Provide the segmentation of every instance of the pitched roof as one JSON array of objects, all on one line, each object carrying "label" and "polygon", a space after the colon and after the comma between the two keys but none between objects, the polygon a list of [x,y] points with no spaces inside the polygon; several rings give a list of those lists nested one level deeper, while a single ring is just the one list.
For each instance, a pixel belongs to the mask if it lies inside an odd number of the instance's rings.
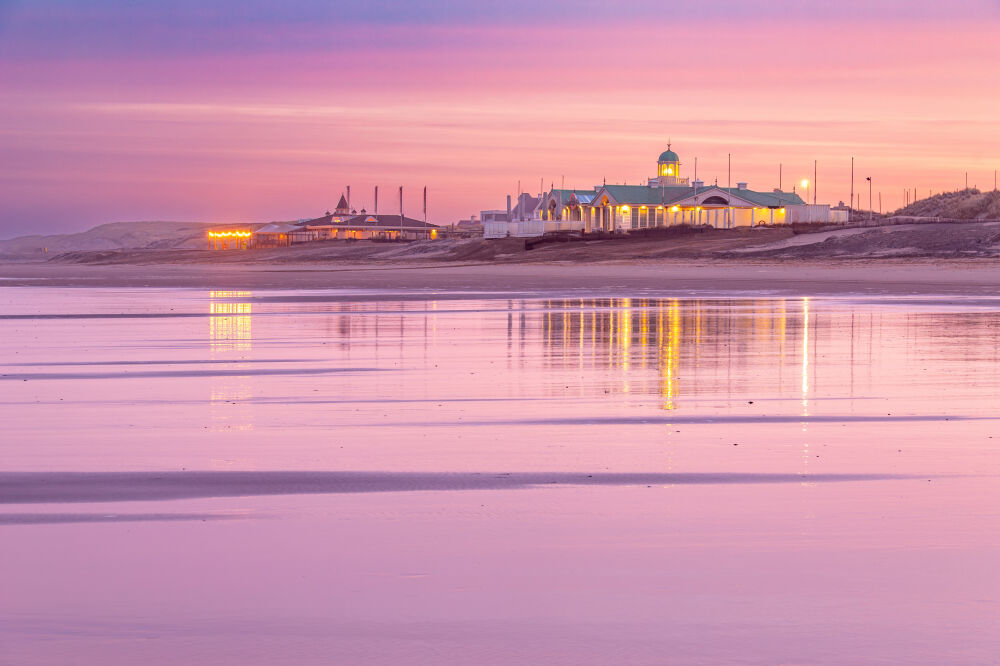
[{"label": "pitched roof", "polygon": [[254,233],[285,233],[296,230],[299,228],[296,224],[288,223],[271,223],[255,229]]},{"label": "pitched roof", "polygon": [[558,197],[559,201],[563,204],[569,201],[571,197],[576,196],[577,201],[581,203],[590,203],[596,193],[594,189],[554,189],[550,191],[549,196]]},{"label": "pitched roof", "polygon": [[750,190],[713,186],[701,187],[696,190],[693,186],[668,186],[662,187],[638,185],[633,186],[623,185],[606,185],[597,191],[604,190],[620,204],[639,205],[655,205],[668,204],[713,190],[738,197],[757,205],[767,207],[775,207],[791,205],[799,205],[805,203],[797,194],[786,192],[777,193],[773,192],[759,192]]},{"label": "pitched roof", "polygon": [[539,197],[534,197],[526,193],[522,193],[519,201],[512,209],[512,215],[522,215],[522,202],[524,205],[524,209],[523,213],[526,215],[534,212],[541,200]]},{"label": "pitched roof", "polygon": [[348,203],[344,195],[342,194],[336,208],[338,210],[345,210],[349,208]]},{"label": "pitched roof", "polygon": [[790,205],[800,205],[805,203],[798,194],[787,192],[761,192],[744,189],[718,187],[717,189],[728,193],[733,196],[740,197],[759,205],[769,207],[774,207]]},{"label": "pitched roof", "polygon": [[658,205],[675,201],[685,198],[694,194],[694,187],[676,186],[653,187],[646,185],[606,185],[599,189],[605,191],[619,203],[645,205]]}]

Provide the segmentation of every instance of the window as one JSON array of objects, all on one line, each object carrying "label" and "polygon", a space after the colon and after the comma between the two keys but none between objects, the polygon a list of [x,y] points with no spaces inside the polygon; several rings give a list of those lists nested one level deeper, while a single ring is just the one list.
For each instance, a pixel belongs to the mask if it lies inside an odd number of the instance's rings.
[{"label": "window", "polygon": [[639,220],[639,210],[636,208],[631,208],[631,228],[634,229],[638,228]]}]

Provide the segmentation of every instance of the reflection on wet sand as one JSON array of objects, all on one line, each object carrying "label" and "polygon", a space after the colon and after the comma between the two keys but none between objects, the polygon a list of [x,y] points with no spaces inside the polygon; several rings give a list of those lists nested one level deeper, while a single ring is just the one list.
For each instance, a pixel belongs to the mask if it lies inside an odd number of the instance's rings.
[{"label": "reflection on wet sand", "polygon": [[[213,359],[239,360],[238,356],[244,356],[252,350],[252,291],[209,291],[209,344]],[[215,431],[229,430],[244,431],[253,430],[253,410],[248,401],[253,395],[250,381],[247,376],[227,374],[214,380],[210,389],[210,430]]]},{"label": "reflection on wet sand", "polygon": [[[748,365],[764,362],[773,367],[780,386],[792,372],[800,375],[803,402],[809,397],[809,300],[723,300],[638,299],[623,298],[545,301],[542,334],[545,345],[553,351],[546,356],[551,367],[621,369],[620,380],[608,388],[611,393],[654,393],[660,396],[662,409],[676,409],[682,382],[712,382],[720,392],[726,393],[744,379],[740,371]],[[657,370],[656,386],[651,386],[649,378],[631,371]]]},{"label": "reflection on wet sand", "polygon": [[[251,291],[209,291],[209,339],[213,351],[243,351],[251,349],[252,331],[252,304],[249,299],[253,296]],[[248,299],[243,301],[238,299]]]}]

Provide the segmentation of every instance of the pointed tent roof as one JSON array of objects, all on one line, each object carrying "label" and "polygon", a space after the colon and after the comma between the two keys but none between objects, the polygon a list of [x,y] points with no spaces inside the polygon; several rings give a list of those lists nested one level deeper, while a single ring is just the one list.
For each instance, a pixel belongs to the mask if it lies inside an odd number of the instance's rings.
[{"label": "pointed tent roof", "polygon": [[342,194],[336,208],[338,210],[345,210],[349,207],[346,199],[344,195]]}]

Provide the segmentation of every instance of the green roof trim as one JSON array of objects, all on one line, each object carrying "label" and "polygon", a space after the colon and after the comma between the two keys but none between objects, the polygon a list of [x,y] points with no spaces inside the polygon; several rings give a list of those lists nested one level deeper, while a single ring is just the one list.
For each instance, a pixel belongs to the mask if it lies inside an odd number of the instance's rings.
[{"label": "green roof trim", "polygon": [[[776,208],[791,205],[800,205],[805,203],[798,194],[787,192],[761,192],[714,186],[703,186],[695,190],[694,186],[667,186],[663,187],[643,185],[607,185],[598,188],[597,192],[604,191],[613,198],[618,205],[663,205],[686,199],[696,194],[710,196],[713,191],[718,195],[737,197],[758,206]],[[595,196],[594,205],[600,205]]]}]

